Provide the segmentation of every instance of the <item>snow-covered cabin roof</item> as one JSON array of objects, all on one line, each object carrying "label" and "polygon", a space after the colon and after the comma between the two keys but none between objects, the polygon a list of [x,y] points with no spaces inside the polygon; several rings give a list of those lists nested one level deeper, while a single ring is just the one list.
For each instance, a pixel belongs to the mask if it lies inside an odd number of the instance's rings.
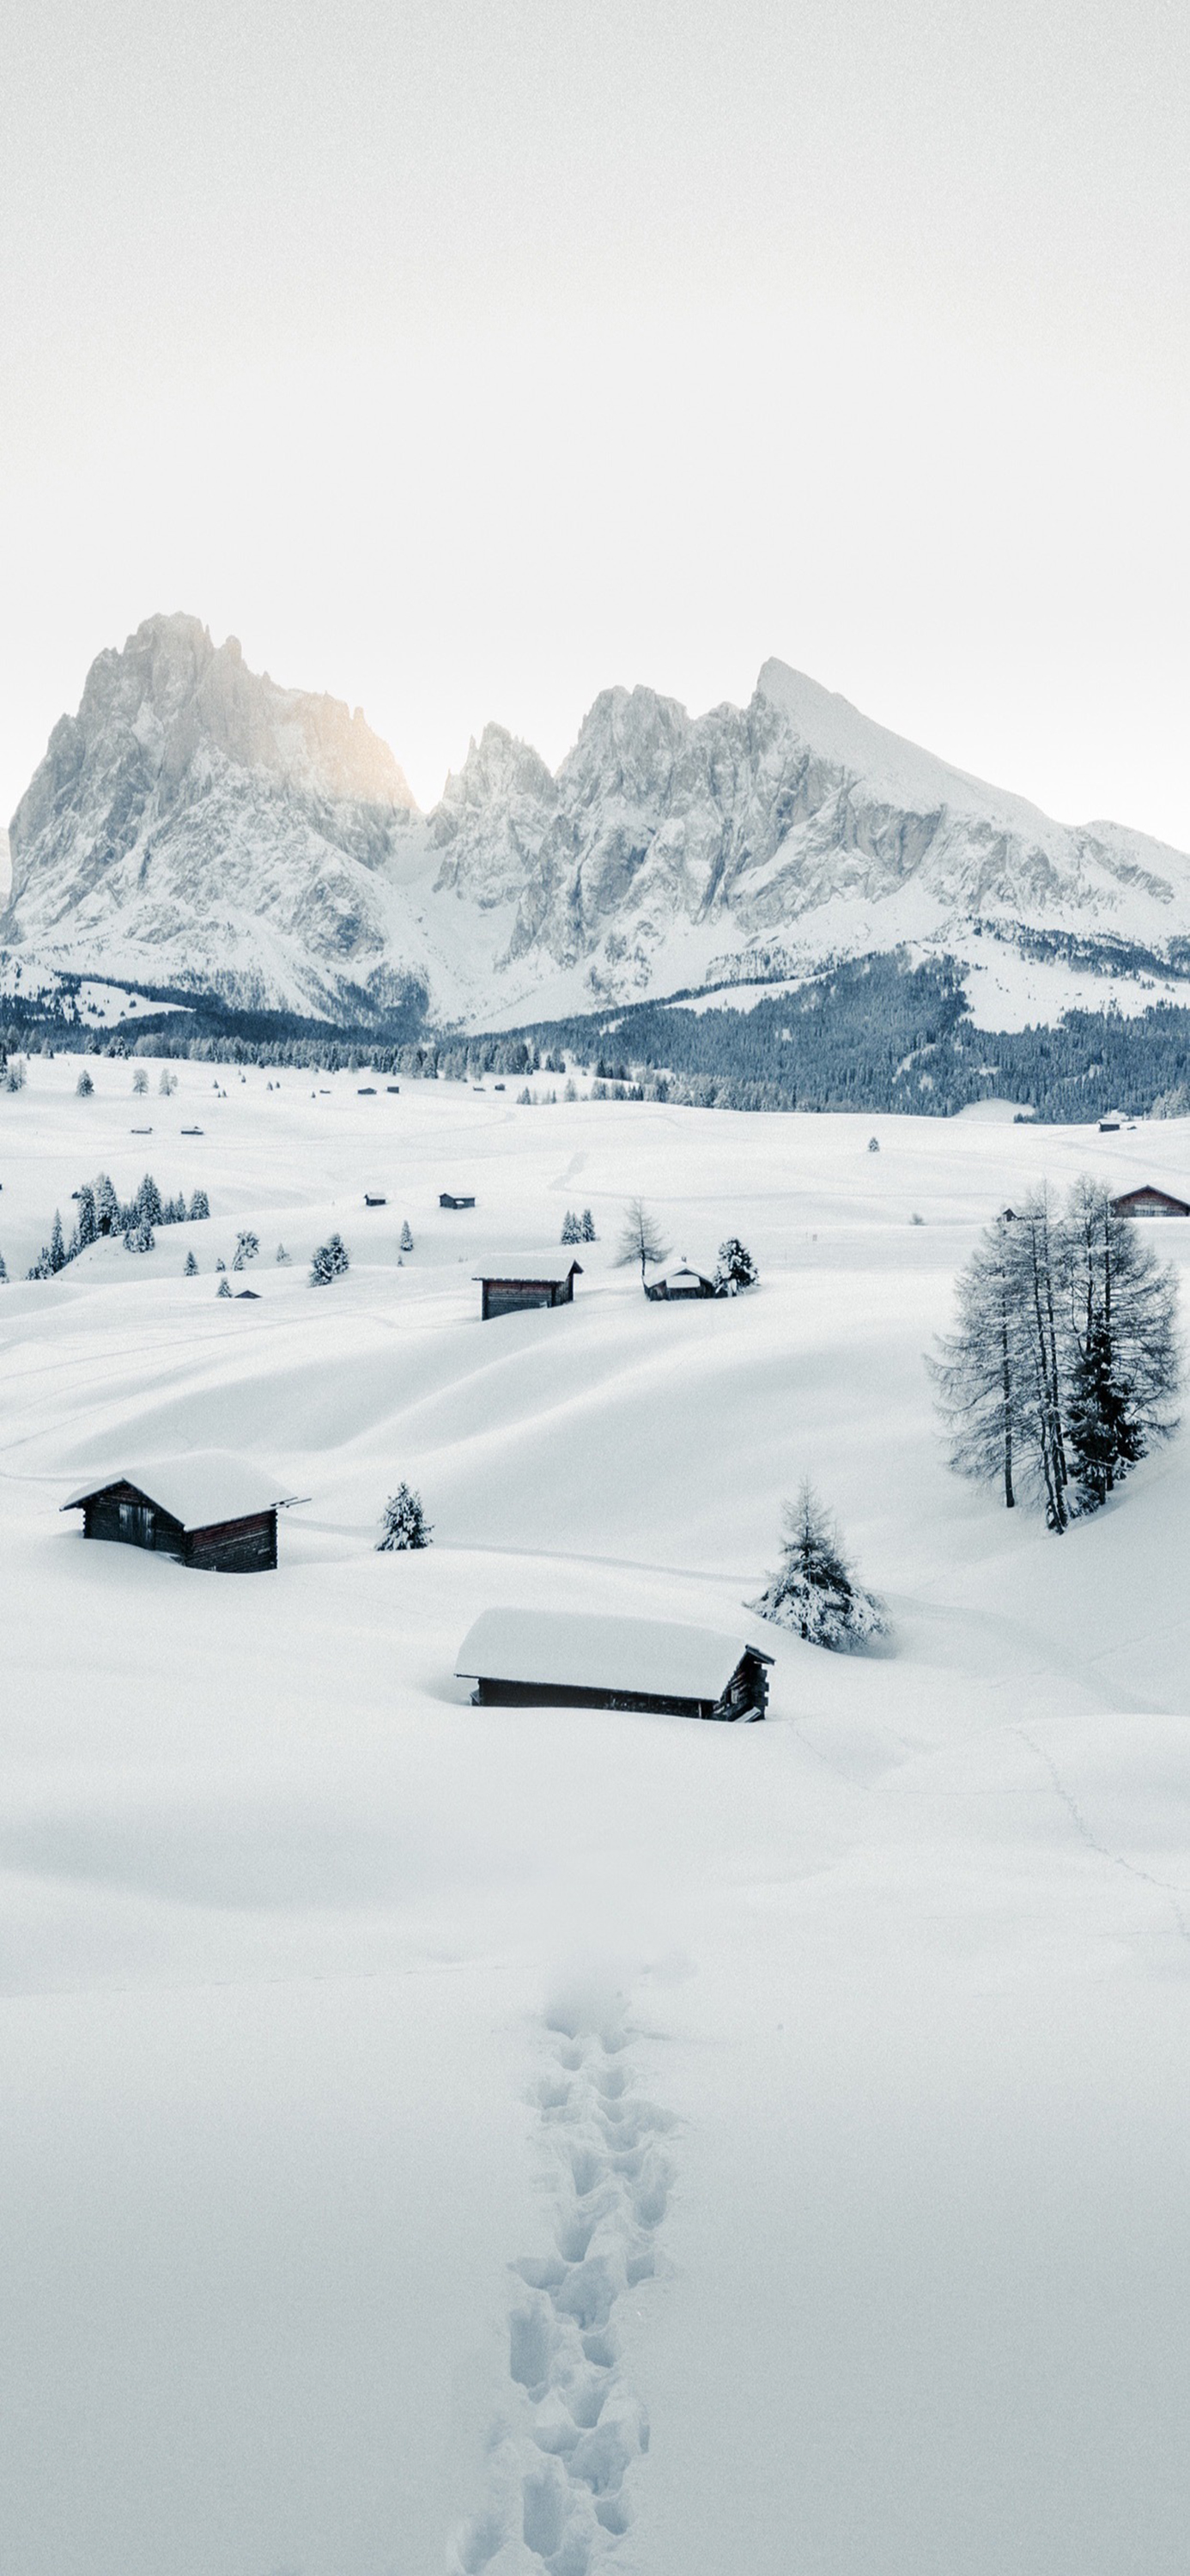
[{"label": "snow-covered cabin roof", "polygon": [[718,1700],[746,1652],[769,1664],[774,1659],[739,1636],[673,1622],[566,1612],[541,1612],[514,1608],[485,1610],[471,1627],[459,1651],[455,1670],[459,1677],[603,1690],[641,1690],[660,1695]]},{"label": "snow-covered cabin roof", "polygon": [[575,1275],[583,1275],[582,1266],[577,1260],[572,1260],[566,1269],[559,1270],[555,1267],[546,1268],[533,1263],[521,1264],[514,1269],[484,1274],[472,1274],[478,1284],[565,1286],[569,1278]]},{"label": "snow-covered cabin roof", "polygon": [[235,1453],[211,1449],[151,1462],[124,1462],[108,1471],[95,1474],[60,1508],[74,1510],[116,1483],[126,1482],[190,1532],[269,1511],[288,1497],[280,1480]]},{"label": "snow-covered cabin roof", "polygon": [[701,1274],[688,1263],[684,1262],[676,1268],[662,1275],[661,1279],[650,1284],[663,1284],[672,1289],[679,1285],[696,1284],[701,1287],[714,1284],[705,1274]]}]

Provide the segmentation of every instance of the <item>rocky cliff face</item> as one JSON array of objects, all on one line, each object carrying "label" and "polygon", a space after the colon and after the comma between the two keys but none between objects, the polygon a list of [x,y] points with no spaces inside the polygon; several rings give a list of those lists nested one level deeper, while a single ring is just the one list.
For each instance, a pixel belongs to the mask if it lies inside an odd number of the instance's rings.
[{"label": "rocky cliff face", "polygon": [[154,618],[92,667],[77,718],[63,718],[12,824],[12,890],[0,937],[55,964],[212,988],[263,1005],[354,1011],[362,993],[381,1005],[421,981],[435,1015],[482,1025],[619,1000],[914,942],[964,952],[982,928],[1046,927],[1154,945],[1190,931],[1190,860],[1113,824],[1071,829],[884,731],[842,700],[776,662],[766,663],[747,709],[724,705],[699,718],[647,688],[605,690],[555,778],[532,748],[489,724],[429,818],[419,818],[398,763],[356,712],[248,673],[234,641],[217,648],[194,619]]},{"label": "rocky cliff face", "polygon": [[77,716],[62,717],[11,825],[11,887],[0,939],[62,950],[92,967],[152,975],[159,981],[206,982],[242,1001],[281,999],[303,1008],[332,995],[347,964],[386,949],[392,926],[382,878],[417,808],[399,765],[361,716],[331,698],[284,689],[247,669],[234,638],[217,647],[199,621],[180,615],[147,620],[121,651],[102,652],[90,670]]}]

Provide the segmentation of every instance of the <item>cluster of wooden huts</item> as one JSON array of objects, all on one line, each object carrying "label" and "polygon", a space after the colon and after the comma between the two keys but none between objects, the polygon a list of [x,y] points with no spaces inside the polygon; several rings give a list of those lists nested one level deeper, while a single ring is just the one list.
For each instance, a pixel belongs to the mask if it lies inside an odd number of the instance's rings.
[{"label": "cluster of wooden huts", "polygon": [[[457,1676],[473,1682],[476,1705],[606,1708],[730,1721],[753,1721],[766,1716],[770,1655],[744,1638],[679,1623],[572,1613],[500,1608],[483,1611],[465,1637],[456,1662]],[[229,1452],[207,1451],[160,1462],[134,1464],[90,1479],[60,1507],[82,1513],[84,1537],[133,1545],[204,1570],[245,1573],[276,1569],[278,1512],[301,1498],[281,1491],[281,1484]]]}]

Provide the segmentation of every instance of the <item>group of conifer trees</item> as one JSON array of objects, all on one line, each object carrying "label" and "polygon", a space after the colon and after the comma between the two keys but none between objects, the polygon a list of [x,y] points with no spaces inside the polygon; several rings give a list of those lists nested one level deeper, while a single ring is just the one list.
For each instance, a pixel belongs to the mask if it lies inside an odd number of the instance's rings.
[{"label": "group of conifer trees", "polygon": [[165,1200],[151,1174],[146,1173],[133,1199],[122,1203],[109,1176],[101,1173],[94,1183],[84,1183],[72,1196],[77,1212],[70,1240],[65,1237],[60,1211],[56,1209],[50,1237],[27,1274],[31,1280],[52,1277],[96,1241],[104,1237],[122,1236],[127,1248],[135,1253],[153,1250],[155,1225],[205,1219],[210,1213],[206,1192],[197,1189],[188,1205],[183,1194]]},{"label": "group of conifer trees", "polygon": [[1140,1221],[1117,1214],[1103,1185],[1084,1176],[1059,1208],[1044,1188],[988,1226],[957,1285],[958,1320],[930,1365],[940,1409],[949,1428],[954,1465],[967,1474],[1000,1484],[1007,1509],[1024,1494],[1040,1498],[1050,1528],[1061,1533],[1073,1519],[1099,1509],[1152,1444],[1175,1428],[1180,1372],[1176,1279],[1158,1259]]}]

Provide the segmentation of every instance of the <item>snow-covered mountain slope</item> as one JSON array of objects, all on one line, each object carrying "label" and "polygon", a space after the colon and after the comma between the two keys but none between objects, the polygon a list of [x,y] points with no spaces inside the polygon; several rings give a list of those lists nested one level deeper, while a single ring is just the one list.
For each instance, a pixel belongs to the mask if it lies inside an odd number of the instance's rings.
[{"label": "snow-covered mountain slope", "polygon": [[725,704],[697,718],[647,687],[603,691],[556,777],[531,747],[489,724],[429,817],[419,817],[398,763],[356,712],[250,675],[234,641],[217,648],[196,620],[156,617],[92,667],[78,718],[63,718],[12,824],[12,890],[0,937],[31,964],[215,989],[245,1002],[339,1011],[390,1005],[420,984],[435,1019],[489,1027],[724,981],[807,972],[825,959],[914,946],[972,956],[980,926],[1053,930],[1156,950],[1190,933],[1190,858],[1113,823],[1070,828],[889,733],[813,681],[770,660],[746,710]]}]

